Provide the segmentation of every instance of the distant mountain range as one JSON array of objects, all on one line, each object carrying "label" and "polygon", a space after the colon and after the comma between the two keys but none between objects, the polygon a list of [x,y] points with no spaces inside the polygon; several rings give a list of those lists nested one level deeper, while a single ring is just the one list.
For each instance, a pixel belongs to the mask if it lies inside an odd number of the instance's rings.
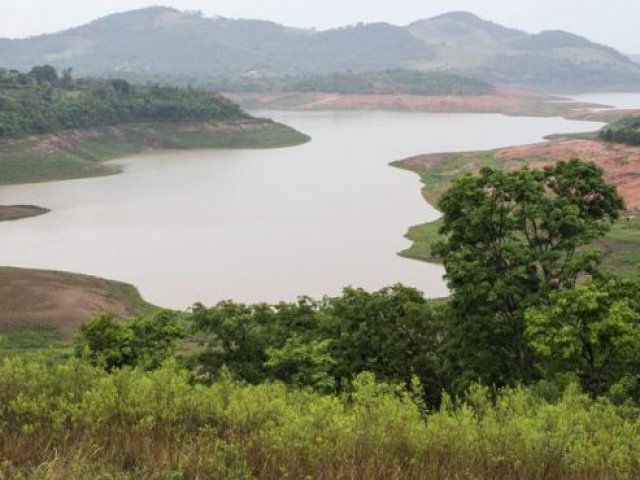
[{"label": "distant mountain range", "polygon": [[504,27],[465,12],[455,12],[416,22],[404,27],[381,23],[365,24],[323,31],[290,28],[272,22],[253,20],[235,20],[219,17],[207,18],[198,13],[181,11],[163,7],[153,7],[108,16],[83,26],[61,32],[24,39],[0,39],[0,65],[25,70],[36,64],[50,64],[60,68],[72,67],[78,75],[101,75],[164,79],[185,78],[199,80],[217,76],[274,76],[320,74],[349,71],[358,72],[397,69],[436,70],[470,76],[493,83],[530,85],[551,90],[603,88],[640,88],[640,66],[614,49],[564,31],[550,31],[534,34]]}]

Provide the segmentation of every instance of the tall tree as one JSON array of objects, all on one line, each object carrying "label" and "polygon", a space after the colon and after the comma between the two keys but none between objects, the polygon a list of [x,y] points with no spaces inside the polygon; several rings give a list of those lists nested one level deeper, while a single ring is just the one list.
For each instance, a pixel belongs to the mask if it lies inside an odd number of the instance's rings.
[{"label": "tall tree", "polygon": [[462,382],[480,380],[500,385],[532,380],[532,355],[525,338],[525,310],[544,301],[552,291],[572,287],[581,276],[596,274],[602,252],[587,247],[590,241],[605,234],[624,206],[614,187],[604,183],[601,169],[594,164],[573,160],[540,170],[532,170],[526,167],[516,171],[504,171],[485,167],[476,175],[467,174],[455,180],[438,203],[445,219],[441,231],[445,239],[434,246],[434,253],[443,260],[452,294],[450,305],[452,320],[449,350],[452,364],[459,370],[456,375]]}]

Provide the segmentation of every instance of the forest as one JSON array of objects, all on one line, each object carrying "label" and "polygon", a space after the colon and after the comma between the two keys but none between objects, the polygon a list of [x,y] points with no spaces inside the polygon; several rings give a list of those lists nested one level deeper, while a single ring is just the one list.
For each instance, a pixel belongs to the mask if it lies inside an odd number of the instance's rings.
[{"label": "forest", "polygon": [[627,117],[615,121],[603,128],[600,133],[600,138],[606,142],[619,143],[636,146],[640,145],[640,117]]},{"label": "forest", "polygon": [[429,96],[452,95],[486,95],[494,93],[495,89],[492,85],[479,80],[443,72],[424,72],[409,70],[387,70],[376,72],[343,72],[326,74],[276,77],[254,77],[248,76],[216,77],[203,83],[207,86],[223,92],[243,93],[262,92],[310,92],[352,94],[399,94]]},{"label": "forest", "polygon": [[50,65],[35,66],[26,74],[14,70],[0,69],[0,138],[13,138],[68,130],[133,123],[158,122],[226,121],[250,118],[237,105],[215,93],[193,88],[166,87],[153,84],[135,85],[121,79],[96,79],[92,78],[74,79],[69,68],[60,74]]},{"label": "forest", "polygon": [[5,351],[0,373],[0,470],[9,478],[144,478],[371,479],[436,478],[551,479],[636,478],[640,475],[640,278],[620,278],[599,268],[603,252],[593,245],[624,212],[624,202],[595,164],[572,160],[538,170],[485,168],[456,178],[438,203],[443,215],[441,239],[432,252],[444,263],[451,294],[447,299],[427,299],[418,290],[398,285],[371,292],[351,287],[338,296],[268,304],[243,304],[227,300],[212,306],[197,304],[187,313],[162,310],[122,320],[105,311],[81,326],[70,349],[44,351]]}]

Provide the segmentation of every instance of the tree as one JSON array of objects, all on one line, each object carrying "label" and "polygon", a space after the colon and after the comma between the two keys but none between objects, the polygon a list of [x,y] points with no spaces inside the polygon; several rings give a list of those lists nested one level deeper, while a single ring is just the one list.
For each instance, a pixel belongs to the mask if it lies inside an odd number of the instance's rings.
[{"label": "tree", "polygon": [[531,381],[533,377],[531,352],[525,338],[525,309],[542,304],[551,292],[572,287],[584,275],[596,275],[602,252],[586,247],[590,242],[606,233],[625,205],[614,187],[604,183],[601,169],[594,164],[572,160],[539,170],[532,170],[526,167],[516,171],[504,171],[484,167],[476,176],[468,174],[458,178],[440,200],[439,207],[443,214],[442,241],[434,246],[433,253],[444,261],[449,286],[452,290],[450,305],[451,327],[451,362],[458,365],[457,378],[479,380],[499,385]]},{"label": "tree", "polygon": [[30,71],[28,75],[35,80],[37,84],[41,85],[45,83],[55,84],[58,80],[58,76],[57,72],[55,68],[49,65],[44,65],[40,66],[34,66]]},{"label": "tree", "polygon": [[281,348],[267,348],[266,352],[268,359],[265,365],[271,370],[274,377],[287,383],[299,386],[309,386],[322,391],[331,392],[335,390],[335,381],[330,373],[337,362],[329,352],[331,340],[303,340],[300,335],[294,334],[285,343]]},{"label": "tree", "polygon": [[108,312],[98,314],[88,322],[81,326],[75,340],[75,346],[76,356],[86,359],[92,363],[109,371],[126,366],[137,366],[147,369],[157,368],[160,364],[174,353],[177,341],[184,336],[184,332],[179,323],[176,313],[168,311],[161,311],[152,316],[146,317],[133,317],[126,320],[120,320],[115,314]]},{"label": "tree", "polygon": [[337,381],[350,381],[358,374],[367,370],[383,381],[402,382],[409,389],[413,389],[413,376],[417,376],[421,382],[428,400],[432,404],[437,404],[443,385],[440,375],[442,364],[439,351],[444,333],[441,327],[440,307],[427,300],[417,289],[397,285],[375,292],[368,292],[362,289],[346,288],[341,296],[330,299],[324,317],[319,326],[321,338],[331,338],[330,351],[337,362],[332,371]]},{"label": "tree", "polygon": [[133,354],[131,348],[131,332],[112,312],[106,312],[95,315],[89,322],[82,325],[75,340],[75,348],[76,356],[87,359],[91,363],[110,371],[133,363]]},{"label": "tree", "polygon": [[571,372],[577,375],[584,389],[595,395],[601,395],[613,386],[621,382],[630,383],[638,388],[640,360],[640,283],[636,280],[612,279],[588,282],[571,289],[552,293],[548,306],[532,309],[527,312],[527,335],[534,350],[540,359],[540,367],[547,378],[559,373]]},{"label": "tree", "polygon": [[62,71],[62,77],[60,81],[60,87],[68,90],[73,89],[74,85],[74,80],[72,76],[72,70],[71,68],[67,68]]}]

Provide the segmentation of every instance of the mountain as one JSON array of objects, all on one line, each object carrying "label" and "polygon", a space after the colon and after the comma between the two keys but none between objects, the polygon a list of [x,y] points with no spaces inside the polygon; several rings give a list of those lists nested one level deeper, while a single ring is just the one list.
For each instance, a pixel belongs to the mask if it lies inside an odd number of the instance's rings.
[{"label": "mountain", "polygon": [[534,34],[501,26],[466,12],[454,12],[415,22],[405,27],[383,23],[365,24],[322,31],[289,28],[269,21],[228,19],[220,17],[207,18],[196,12],[186,12],[164,7],[152,7],[108,16],[86,25],[61,32],[24,39],[0,39],[0,65],[25,70],[36,64],[51,64],[59,68],[72,67],[77,74],[123,76],[133,78],[174,80],[178,78],[200,80],[216,76],[247,75],[257,77],[320,74],[349,71],[360,72],[400,69],[435,70],[470,76],[493,83],[526,84],[548,89],[640,87],[640,66],[610,47],[594,43],[585,38],[562,31],[551,31]]},{"label": "mountain", "polygon": [[640,64],[640,55],[630,55],[629,58],[635,62]]},{"label": "mountain", "polygon": [[20,40],[0,40],[0,64],[26,70],[35,64],[48,63],[58,67],[73,66],[75,73],[97,75],[127,73],[160,75],[169,74],[199,77],[214,75],[256,72],[264,75],[306,73],[325,73],[350,69],[360,71],[376,69],[382,65],[386,68],[400,68],[413,59],[429,57],[427,47],[403,28],[379,23],[319,32],[290,28],[266,21],[205,18],[199,14],[160,7],[154,7],[108,16],[87,25],[58,33]]},{"label": "mountain", "polygon": [[546,31],[536,34],[507,28],[465,12],[454,12],[417,22],[408,26],[409,31],[424,42],[430,49],[433,56],[417,65],[422,69],[447,69],[474,76],[495,83],[514,83],[539,86],[549,89],[597,88],[623,86],[640,88],[640,70],[635,63],[611,47],[595,43],[583,37],[562,31]]}]

